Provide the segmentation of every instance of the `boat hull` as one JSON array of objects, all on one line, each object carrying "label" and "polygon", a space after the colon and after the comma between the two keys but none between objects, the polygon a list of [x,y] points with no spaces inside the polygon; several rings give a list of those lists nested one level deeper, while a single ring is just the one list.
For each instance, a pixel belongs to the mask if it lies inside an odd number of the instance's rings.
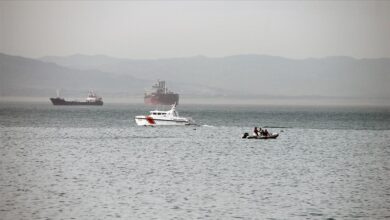
[{"label": "boat hull", "polygon": [[136,116],[135,119],[136,124],[140,126],[177,126],[190,125],[192,124],[191,121],[185,120],[180,120],[162,119],[157,119],[147,116]]},{"label": "boat hull", "polygon": [[179,101],[179,95],[177,94],[159,94],[155,93],[153,94],[145,95],[144,98],[144,103],[148,105],[171,105],[175,104],[178,105]]},{"label": "boat hull", "polygon": [[59,105],[72,106],[76,105],[91,106],[101,106],[103,105],[103,101],[98,100],[98,101],[89,102],[73,101],[66,101],[65,99],[59,98],[50,98],[50,102],[51,101],[53,105]]},{"label": "boat hull", "polygon": [[253,135],[249,136],[243,136],[244,139],[275,139],[280,135],[277,133],[273,133],[267,136],[260,136],[262,135],[258,136]]}]

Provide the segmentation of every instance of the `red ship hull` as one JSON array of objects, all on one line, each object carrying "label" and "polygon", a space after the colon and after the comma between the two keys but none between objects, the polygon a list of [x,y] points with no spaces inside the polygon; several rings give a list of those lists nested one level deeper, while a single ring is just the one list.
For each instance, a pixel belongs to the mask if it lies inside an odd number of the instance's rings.
[{"label": "red ship hull", "polygon": [[152,94],[150,95],[145,95],[144,99],[144,103],[148,105],[172,105],[174,104],[178,105],[179,103],[179,95],[177,94]]}]

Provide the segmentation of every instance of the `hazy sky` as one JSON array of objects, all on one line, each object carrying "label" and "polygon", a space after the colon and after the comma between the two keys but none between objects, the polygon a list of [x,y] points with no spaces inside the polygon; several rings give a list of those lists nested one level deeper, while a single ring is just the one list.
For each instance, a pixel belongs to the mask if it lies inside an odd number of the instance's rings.
[{"label": "hazy sky", "polygon": [[310,2],[300,1],[278,2],[256,1],[129,1],[108,2],[100,1],[57,1],[51,2],[45,1],[23,2],[1,1],[0,6],[0,52],[10,54],[31,57],[39,57],[47,55],[100,54],[126,58],[164,58],[200,55],[213,56],[225,56],[237,54],[263,54],[297,58],[336,56],[342,55],[363,58],[390,57],[390,2],[380,1],[318,1]]}]

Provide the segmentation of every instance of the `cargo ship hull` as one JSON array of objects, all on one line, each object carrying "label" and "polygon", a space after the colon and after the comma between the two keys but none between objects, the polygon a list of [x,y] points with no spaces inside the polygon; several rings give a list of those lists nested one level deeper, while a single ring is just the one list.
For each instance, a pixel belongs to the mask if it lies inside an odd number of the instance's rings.
[{"label": "cargo ship hull", "polygon": [[61,98],[50,98],[51,101],[53,105],[86,105],[99,106],[103,105],[103,101],[97,100],[99,101],[83,101],[85,102],[79,101],[66,101],[65,99]]},{"label": "cargo ship hull", "polygon": [[144,99],[144,103],[150,105],[168,105],[179,104],[179,95],[177,94],[154,94],[152,95],[145,95]]}]

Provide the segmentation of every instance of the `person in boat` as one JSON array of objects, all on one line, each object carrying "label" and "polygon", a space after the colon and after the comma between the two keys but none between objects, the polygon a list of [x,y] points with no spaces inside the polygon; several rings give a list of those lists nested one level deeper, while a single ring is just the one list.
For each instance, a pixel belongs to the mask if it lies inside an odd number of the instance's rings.
[{"label": "person in boat", "polygon": [[259,132],[261,136],[264,136],[264,131],[261,127],[259,131]]},{"label": "person in boat", "polygon": [[253,133],[254,131],[255,136],[259,136],[259,131],[257,127],[255,127]]},{"label": "person in boat", "polygon": [[269,136],[269,133],[266,128],[264,131],[264,136]]}]

